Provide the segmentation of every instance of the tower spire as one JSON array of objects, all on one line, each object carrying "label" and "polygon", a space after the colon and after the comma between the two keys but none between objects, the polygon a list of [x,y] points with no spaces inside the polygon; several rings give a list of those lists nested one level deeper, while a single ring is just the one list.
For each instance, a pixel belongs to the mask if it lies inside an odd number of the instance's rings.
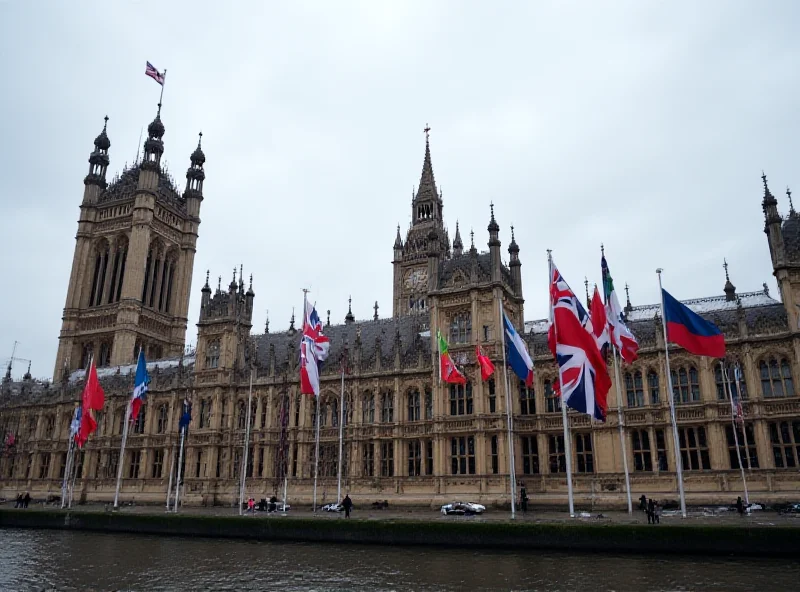
[{"label": "tower spire", "polygon": [[[426,124],[424,129],[425,137],[425,152],[422,170],[420,180],[414,200],[415,203],[431,201],[437,204],[441,202],[436,186],[432,165],[429,140],[430,126]],[[424,217],[435,217],[435,211],[431,211]]]},{"label": "tower spire", "polygon": [[350,324],[354,322],[355,318],[352,312],[351,306],[352,300],[351,296],[349,296],[348,299],[348,311],[345,318],[345,324]]},{"label": "tower spire", "polygon": [[790,209],[790,215],[794,216],[796,213],[793,206],[792,195],[790,188],[787,185],[786,193],[789,201]]},{"label": "tower spire", "polygon": [[735,286],[731,283],[729,275],[728,268],[727,260],[724,259],[723,267],[725,271],[726,282],[724,288],[724,292],[726,297],[726,301],[735,301],[737,297],[736,295]]},{"label": "tower spire", "polygon": [[456,231],[453,243],[453,253],[456,257],[462,255],[463,251],[463,245],[462,240],[460,234],[459,222],[457,220],[456,227]]}]

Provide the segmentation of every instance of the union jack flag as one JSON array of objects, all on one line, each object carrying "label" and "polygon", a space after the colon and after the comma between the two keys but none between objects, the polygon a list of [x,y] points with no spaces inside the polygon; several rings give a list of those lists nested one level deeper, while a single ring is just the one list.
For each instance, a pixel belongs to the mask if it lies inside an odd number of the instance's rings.
[{"label": "union jack flag", "polygon": [[586,413],[600,421],[605,421],[607,406],[607,394],[611,386],[611,382],[606,363],[603,358],[592,330],[590,317],[586,310],[550,259],[550,315],[551,325],[548,338],[550,347],[556,358],[559,368],[559,381],[563,403],[579,412]]},{"label": "union jack flag", "polygon": [[148,61],[146,64],[146,75],[152,78],[161,85],[163,86],[165,80],[165,76],[161,73]]},{"label": "union jack flag", "polygon": [[329,338],[322,333],[323,326],[320,318],[314,306],[310,302],[306,302],[305,320],[303,330],[303,336],[311,340],[315,346],[315,353],[314,357],[321,362],[326,360],[329,354],[330,342]]}]

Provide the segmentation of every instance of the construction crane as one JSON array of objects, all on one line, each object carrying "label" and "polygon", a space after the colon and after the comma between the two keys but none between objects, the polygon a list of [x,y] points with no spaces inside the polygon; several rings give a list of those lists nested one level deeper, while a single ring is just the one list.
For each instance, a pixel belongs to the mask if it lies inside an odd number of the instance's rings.
[{"label": "construction crane", "polygon": [[14,341],[11,357],[7,360],[7,368],[5,378],[7,380],[11,380],[11,375],[13,364],[16,361],[29,362],[28,371],[30,371],[31,360],[16,357],[15,354],[17,346],[19,343],[18,341]]}]

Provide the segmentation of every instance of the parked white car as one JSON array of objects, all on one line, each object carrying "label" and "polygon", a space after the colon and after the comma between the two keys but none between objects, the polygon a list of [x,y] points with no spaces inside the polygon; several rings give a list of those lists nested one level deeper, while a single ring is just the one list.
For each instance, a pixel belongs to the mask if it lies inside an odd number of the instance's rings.
[{"label": "parked white car", "polygon": [[446,504],[441,507],[441,513],[444,515],[467,515],[482,514],[487,509],[483,505],[471,502],[461,502],[459,501]]},{"label": "parked white car", "polygon": [[344,506],[339,503],[330,503],[322,507],[322,510],[326,512],[340,512],[344,511]]}]

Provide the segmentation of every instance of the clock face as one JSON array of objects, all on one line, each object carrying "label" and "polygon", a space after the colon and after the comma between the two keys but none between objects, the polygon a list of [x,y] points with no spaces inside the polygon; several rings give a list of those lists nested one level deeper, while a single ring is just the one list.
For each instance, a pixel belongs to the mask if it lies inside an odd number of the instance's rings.
[{"label": "clock face", "polygon": [[427,287],[427,270],[423,269],[415,269],[407,272],[405,275],[405,287],[412,289],[419,289]]}]

